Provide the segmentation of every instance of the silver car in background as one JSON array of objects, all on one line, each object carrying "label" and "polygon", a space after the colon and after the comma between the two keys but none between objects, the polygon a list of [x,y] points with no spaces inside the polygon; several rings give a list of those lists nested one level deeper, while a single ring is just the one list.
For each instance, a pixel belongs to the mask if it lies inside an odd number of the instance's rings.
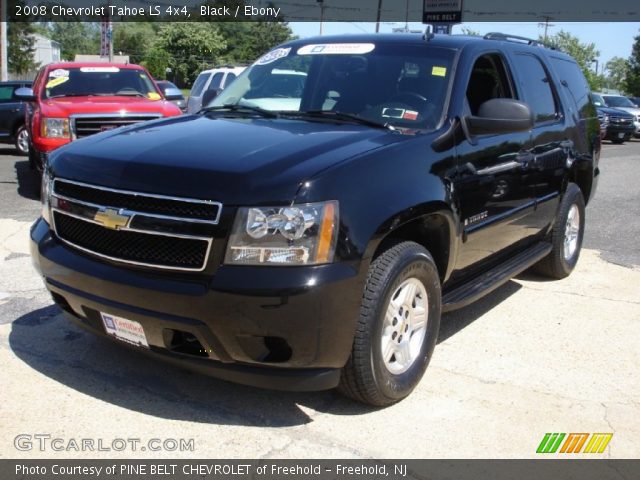
[{"label": "silver car in background", "polygon": [[207,92],[215,92],[215,94],[208,94],[209,99],[213,98],[225,88],[241,73],[245,70],[246,66],[227,66],[225,67],[219,67],[201,72],[196,79],[192,87],[187,103],[187,113],[196,113],[202,108],[203,102],[203,98]]}]

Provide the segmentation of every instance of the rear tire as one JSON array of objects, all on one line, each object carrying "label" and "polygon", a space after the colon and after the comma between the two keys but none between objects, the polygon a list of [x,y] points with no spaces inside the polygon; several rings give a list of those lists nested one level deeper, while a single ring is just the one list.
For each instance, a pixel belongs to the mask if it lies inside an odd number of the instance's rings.
[{"label": "rear tire", "polygon": [[433,259],[427,250],[413,242],[403,242],[392,246],[375,259],[370,268],[364,292],[351,355],[343,370],[338,389],[347,396],[357,401],[374,406],[386,406],[397,402],[408,396],[422,378],[434,350],[440,325],[441,303],[441,291],[439,275]]},{"label": "rear tire", "polygon": [[533,267],[535,271],[553,279],[561,279],[567,277],[574,269],[579,258],[584,234],[585,216],[585,204],[581,190],[576,184],[570,183],[567,188],[562,200],[551,234],[552,252]]}]

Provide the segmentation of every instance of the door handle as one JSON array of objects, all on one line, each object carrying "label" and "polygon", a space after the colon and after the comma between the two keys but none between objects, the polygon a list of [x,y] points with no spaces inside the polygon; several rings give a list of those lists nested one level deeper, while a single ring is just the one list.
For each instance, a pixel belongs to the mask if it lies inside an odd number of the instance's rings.
[{"label": "door handle", "polygon": [[517,161],[509,161],[497,165],[481,169],[477,171],[477,175],[491,175],[508,171],[517,169],[521,164]]}]

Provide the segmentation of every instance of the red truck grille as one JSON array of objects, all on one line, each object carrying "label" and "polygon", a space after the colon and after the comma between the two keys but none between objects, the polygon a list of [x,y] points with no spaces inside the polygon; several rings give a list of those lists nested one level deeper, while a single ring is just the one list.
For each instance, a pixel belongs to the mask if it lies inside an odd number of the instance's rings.
[{"label": "red truck grille", "polygon": [[160,114],[144,114],[140,115],[126,115],[122,116],[118,115],[111,116],[107,115],[99,116],[80,116],[72,117],[72,130],[75,138],[81,138],[105,131],[124,126],[160,118]]}]

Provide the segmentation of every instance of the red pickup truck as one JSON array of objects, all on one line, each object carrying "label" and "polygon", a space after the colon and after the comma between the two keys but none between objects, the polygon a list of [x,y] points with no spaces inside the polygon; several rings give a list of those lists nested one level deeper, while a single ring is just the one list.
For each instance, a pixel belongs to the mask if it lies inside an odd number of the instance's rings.
[{"label": "red pickup truck", "polygon": [[101,63],[58,63],[44,66],[37,75],[32,89],[21,89],[17,94],[20,98],[31,102],[26,114],[26,122],[30,135],[29,156],[31,167],[41,171],[48,154],[55,149],[70,142],[90,135],[122,126],[163,117],[180,115],[181,111],[171,102],[167,101],[149,73],[140,65]]}]

